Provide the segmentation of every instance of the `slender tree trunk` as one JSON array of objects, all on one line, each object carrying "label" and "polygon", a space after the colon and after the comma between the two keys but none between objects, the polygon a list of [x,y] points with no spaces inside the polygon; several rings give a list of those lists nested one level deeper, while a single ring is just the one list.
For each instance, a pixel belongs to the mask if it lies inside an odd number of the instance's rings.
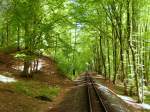
[{"label": "slender tree trunk", "polygon": [[105,80],[107,78],[106,75],[107,75],[106,70],[105,60],[103,51],[102,44],[102,36],[100,36],[100,49],[102,60],[104,71]]},{"label": "slender tree trunk", "polygon": [[6,29],[6,44],[8,47],[9,43],[9,29],[8,22],[7,20]]},{"label": "slender tree trunk", "polygon": [[109,80],[111,80],[111,72],[110,69],[111,71],[110,58],[110,52],[109,48],[110,50],[109,45],[109,41],[107,37],[107,54],[108,66],[108,71],[109,75],[108,73],[109,77]]},{"label": "slender tree trunk", "polygon": [[39,61],[37,58],[36,63],[36,73],[38,71]]},{"label": "slender tree trunk", "polygon": [[[23,76],[24,74],[27,78],[29,75],[30,61],[27,59],[25,59],[24,63]],[[25,26],[25,50],[28,50],[29,46],[28,42],[29,40],[28,41],[29,35],[29,30],[28,32],[29,26],[28,28],[28,23],[26,23]],[[27,53],[27,55],[28,55],[28,54]]]},{"label": "slender tree trunk", "polygon": [[4,33],[2,31],[1,42],[1,46],[5,45],[4,44],[5,39],[4,38]]},{"label": "slender tree trunk", "polygon": [[18,25],[17,32],[17,36],[18,34],[17,39],[17,50],[20,51],[20,29]]},{"label": "slender tree trunk", "polygon": [[24,63],[23,76],[27,77],[28,79],[29,73],[30,62],[29,61],[25,61]]},{"label": "slender tree trunk", "polygon": [[114,34],[114,29],[113,32],[113,45],[112,43],[113,47],[113,67],[114,71],[113,84],[117,83],[116,82],[117,74],[117,59],[116,61],[117,57],[117,50],[116,52],[117,46],[117,42],[115,41],[117,41]]}]

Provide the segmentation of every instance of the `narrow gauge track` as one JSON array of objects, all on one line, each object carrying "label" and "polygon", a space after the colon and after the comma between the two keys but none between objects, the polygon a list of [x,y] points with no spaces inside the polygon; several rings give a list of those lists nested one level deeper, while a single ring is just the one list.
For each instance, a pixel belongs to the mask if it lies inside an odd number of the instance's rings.
[{"label": "narrow gauge track", "polygon": [[108,112],[99,94],[97,89],[94,84],[94,82],[91,76],[87,73],[86,76],[87,91],[88,97],[89,108],[89,112]]}]

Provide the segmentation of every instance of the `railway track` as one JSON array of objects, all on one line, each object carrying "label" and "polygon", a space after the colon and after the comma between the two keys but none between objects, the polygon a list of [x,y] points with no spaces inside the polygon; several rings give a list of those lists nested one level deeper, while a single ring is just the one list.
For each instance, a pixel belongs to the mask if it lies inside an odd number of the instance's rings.
[{"label": "railway track", "polygon": [[85,77],[86,81],[87,87],[88,100],[89,108],[89,112],[108,112],[103,102],[101,97],[100,96],[96,87],[95,86],[94,82],[92,78],[89,74],[86,74],[86,79]]}]

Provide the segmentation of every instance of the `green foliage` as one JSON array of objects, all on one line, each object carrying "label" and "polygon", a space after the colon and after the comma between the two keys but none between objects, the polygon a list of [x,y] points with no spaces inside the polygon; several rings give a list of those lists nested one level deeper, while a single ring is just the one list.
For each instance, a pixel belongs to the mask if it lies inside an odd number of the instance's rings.
[{"label": "green foliage", "polygon": [[[140,96],[142,85],[142,78],[147,81],[147,86],[150,78],[150,60],[150,46],[149,42],[150,30],[149,23],[150,25],[149,12],[150,2],[147,0],[101,0],[95,0],[97,1],[89,0],[85,1],[85,0],[15,0],[1,0],[0,5],[0,52],[9,52],[14,50],[21,50],[14,55],[14,56],[24,61],[33,60],[37,58],[34,53],[38,55],[42,54],[47,55],[53,57],[61,71],[70,78],[72,79],[78,74],[86,70],[96,71],[115,83],[116,80],[120,80],[125,83],[127,81],[128,82],[126,86],[134,86],[138,89],[135,89]],[[76,75],[73,75],[74,68],[76,72]]]},{"label": "green foliage", "polygon": [[14,56],[15,58],[20,59],[24,61],[28,61],[27,60],[31,61],[36,59],[37,57],[37,56],[32,54],[33,55],[29,55],[30,53],[27,52],[29,51],[20,51],[22,52],[18,51],[20,52],[16,52]]},{"label": "green foliage", "polygon": [[60,90],[60,88],[56,87],[52,87],[47,85],[44,83],[42,83],[34,81],[27,81],[29,82],[25,81],[19,81],[14,83],[13,82],[12,88],[13,88],[15,92],[27,95],[33,97],[44,96],[52,100],[53,100],[54,97],[57,96]]},{"label": "green foliage", "polygon": [[145,92],[146,90],[145,94],[146,93],[144,97],[144,102],[150,104],[150,95],[149,90],[150,92],[150,87],[145,87]]}]

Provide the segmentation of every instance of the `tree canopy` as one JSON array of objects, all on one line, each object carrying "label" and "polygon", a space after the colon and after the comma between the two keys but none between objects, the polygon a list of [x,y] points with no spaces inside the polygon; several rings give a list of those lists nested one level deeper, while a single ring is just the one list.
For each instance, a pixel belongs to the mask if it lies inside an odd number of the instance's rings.
[{"label": "tree canopy", "polygon": [[149,17],[150,1],[148,0],[78,0],[0,0],[0,51],[10,52],[17,51],[16,57],[24,59],[24,75],[29,74],[30,63],[38,59],[41,54],[52,57],[57,62],[60,69],[70,77],[84,71],[93,71],[97,72],[114,83],[114,85],[118,79],[123,82],[125,94],[132,94],[131,90],[135,87],[139,102],[143,102],[143,88],[149,85],[150,72],[149,67],[150,69],[150,26],[149,28],[150,21]]}]

